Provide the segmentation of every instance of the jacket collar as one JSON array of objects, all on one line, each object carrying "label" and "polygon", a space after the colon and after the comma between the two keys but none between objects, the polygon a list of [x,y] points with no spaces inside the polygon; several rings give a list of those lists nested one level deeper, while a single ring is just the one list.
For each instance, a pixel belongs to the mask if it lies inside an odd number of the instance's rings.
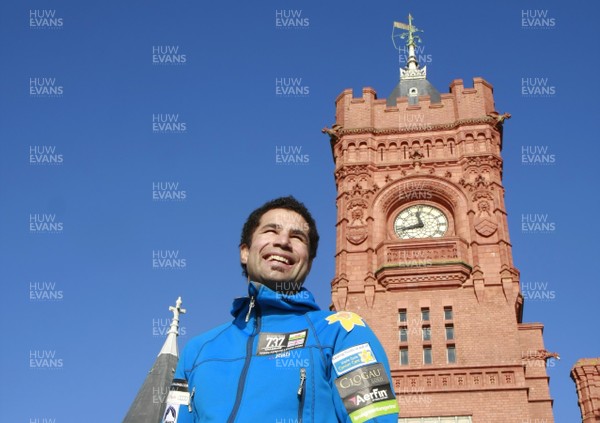
[{"label": "jacket collar", "polygon": [[280,293],[272,290],[264,285],[253,282],[248,283],[248,297],[236,298],[233,303],[231,314],[237,318],[242,314],[243,318],[248,311],[251,299],[254,298],[254,306],[258,306],[262,315],[277,314],[297,314],[312,311],[320,310],[319,306],[317,305],[311,292],[302,287],[300,291],[294,294],[289,295]]}]

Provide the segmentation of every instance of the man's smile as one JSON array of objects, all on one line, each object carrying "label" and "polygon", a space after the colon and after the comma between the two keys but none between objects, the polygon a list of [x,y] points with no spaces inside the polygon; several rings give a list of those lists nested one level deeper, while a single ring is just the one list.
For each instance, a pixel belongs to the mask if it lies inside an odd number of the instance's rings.
[{"label": "man's smile", "polygon": [[294,262],[293,258],[286,256],[278,254],[268,254],[263,257],[266,261],[272,261],[282,263],[288,265],[292,265],[295,263]]}]

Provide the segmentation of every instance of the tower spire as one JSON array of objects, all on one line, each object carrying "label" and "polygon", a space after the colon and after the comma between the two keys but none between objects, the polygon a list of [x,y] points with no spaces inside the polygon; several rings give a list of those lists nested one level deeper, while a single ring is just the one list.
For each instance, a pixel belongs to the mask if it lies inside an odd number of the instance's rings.
[{"label": "tower spire", "polygon": [[[400,80],[398,84],[387,99],[387,105],[393,107],[397,106],[397,99],[401,97],[408,97],[408,105],[416,105],[419,101],[419,97],[429,96],[430,103],[440,103],[441,99],[440,95],[436,88],[427,80],[426,66],[420,67],[417,58],[417,44],[421,42],[421,37],[415,33],[424,32],[413,24],[413,17],[409,12],[408,19],[408,24],[395,21],[393,22],[392,39],[395,48],[402,54],[403,50],[407,55],[406,66],[400,69]],[[403,40],[407,39],[405,43],[397,43],[397,38]],[[403,31],[399,35],[397,30]]]},{"label": "tower spire", "polygon": [[175,306],[170,306],[169,310],[174,313],[166,339],[154,363],[122,423],[156,423],[161,422],[164,411],[169,388],[173,380],[175,370],[178,360],[177,338],[179,331],[179,314],[183,314],[187,311],[181,307],[182,301],[180,296],[176,301]]},{"label": "tower spire", "polygon": [[159,356],[162,354],[170,354],[178,357],[177,338],[179,334],[179,318],[180,314],[185,314],[186,310],[181,307],[182,301],[180,296],[176,301],[175,307],[171,306],[170,305],[169,310],[173,312],[173,316],[170,328],[167,334],[167,338],[160,352],[159,351]]},{"label": "tower spire", "polygon": [[[393,25],[392,40],[396,49],[400,52],[401,50],[400,46],[397,47],[395,38],[406,39],[405,45],[408,50],[407,64],[404,69],[400,68],[400,79],[426,79],[426,66],[420,69],[416,54],[417,43],[421,43],[421,37],[415,34],[416,32],[425,32],[412,24],[413,18],[409,12],[408,19],[408,24],[394,21]],[[394,34],[396,29],[406,31],[399,35]]]}]

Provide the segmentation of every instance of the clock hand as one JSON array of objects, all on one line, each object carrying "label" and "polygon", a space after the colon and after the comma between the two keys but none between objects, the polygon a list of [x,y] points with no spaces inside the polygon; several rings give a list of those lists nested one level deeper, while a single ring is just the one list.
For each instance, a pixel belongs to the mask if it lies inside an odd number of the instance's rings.
[{"label": "clock hand", "polygon": [[420,217],[421,213],[420,211],[416,213],[417,221],[418,219],[418,225],[420,225],[416,227],[420,228],[424,227],[424,224]]},{"label": "clock hand", "polygon": [[413,229],[420,228],[421,226],[420,227],[417,223],[417,225],[413,225],[405,227],[402,227],[398,228],[402,231],[405,231]]},{"label": "clock hand", "polygon": [[421,212],[418,212],[414,215],[417,217],[418,223],[405,227],[400,227],[399,229],[403,231],[411,230],[412,229],[416,229],[424,227],[424,224],[420,217]]}]

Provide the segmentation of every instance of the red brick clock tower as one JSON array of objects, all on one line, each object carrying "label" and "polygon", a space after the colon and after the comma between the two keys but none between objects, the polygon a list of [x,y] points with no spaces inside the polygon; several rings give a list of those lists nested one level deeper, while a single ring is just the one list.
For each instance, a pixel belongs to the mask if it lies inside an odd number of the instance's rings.
[{"label": "red brick clock tower", "polygon": [[375,90],[365,87],[357,98],[347,89],[336,98],[336,121],[332,128],[323,130],[330,134],[337,190],[337,239],[335,276],[331,284],[334,309],[354,311],[364,317],[380,338],[388,354],[403,423],[468,423],[549,423],[554,421],[545,364],[550,355],[544,348],[541,323],[522,323],[523,298],[520,292],[518,270],[514,267],[502,183],[502,126],[508,115],[495,112],[492,86],[481,78],[474,78],[472,88],[465,87],[462,80],[453,80],[449,93],[440,93],[427,81],[426,69],[419,66],[415,52],[418,31],[409,15],[409,24],[394,23],[395,29],[406,30],[408,61],[401,73],[400,81],[388,99],[378,99]]}]

